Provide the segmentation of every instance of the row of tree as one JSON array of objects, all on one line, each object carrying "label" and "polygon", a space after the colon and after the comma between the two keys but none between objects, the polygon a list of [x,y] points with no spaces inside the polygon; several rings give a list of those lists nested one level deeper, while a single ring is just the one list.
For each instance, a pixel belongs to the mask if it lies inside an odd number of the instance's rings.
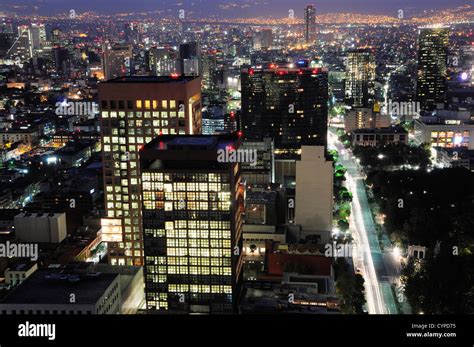
[{"label": "row of tree", "polygon": [[447,313],[474,313],[474,173],[461,168],[428,171],[423,170],[375,171],[368,174],[367,183],[372,186],[372,191],[382,213],[386,214],[385,227],[393,241],[402,242],[406,246],[412,244],[426,246],[429,251],[424,261],[420,262],[411,259],[403,271],[402,281],[405,285],[405,294],[414,312],[420,312],[436,314]]}]

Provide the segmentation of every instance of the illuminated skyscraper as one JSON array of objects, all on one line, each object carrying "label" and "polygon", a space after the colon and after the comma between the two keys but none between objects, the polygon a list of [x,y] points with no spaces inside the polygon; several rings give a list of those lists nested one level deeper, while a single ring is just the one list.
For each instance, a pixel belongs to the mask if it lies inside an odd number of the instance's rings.
[{"label": "illuminated skyscraper", "polygon": [[302,145],[326,145],[328,88],[327,71],[319,68],[315,69],[295,66],[281,67],[272,64],[265,67],[243,69],[241,73],[242,103],[241,129],[245,138],[251,141],[261,141],[267,136],[275,139],[275,148],[298,148]]},{"label": "illuminated skyscraper", "polygon": [[179,55],[181,67],[181,72],[185,75],[202,75],[202,57],[200,44],[194,41],[188,43],[180,44],[179,51]]},{"label": "illuminated skyscraper", "polygon": [[170,48],[160,47],[155,47],[150,49],[149,62],[150,68],[152,75],[161,76],[170,76],[181,72],[181,66],[178,52],[177,52]]},{"label": "illuminated skyscraper", "polygon": [[363,49],[352,49],[347,52],[346,81],[345,82],[345,99],[346,105],[353,107],[370,107],[374,103],[375,68],[376,66],[374,52],[370,49],[365,48]]},{"label": "illuminated skyscraper", "polygon": [[160,134],[201,134],[201,82],[199,78],[178,76],[161,77],[122,77],[99,84],[99,99],[101,110],[101,130],[104,170],[104,186],[107,217],[102,222],[103,241],[109,242],[109,257],[111,265],[141,265],[143,253],[141,204],[140,196],[141,184],[138,157],[138,150]]},{"label": "illuminated skyscraper", "polygon": [[140,155],[142,184],[146,298],[147,308],[152,313],[186,314],[190,313],[217,314],[237,312],[242,276],[242,218],[244,195],[244,187],[241,183],[240,174],[241,170],[238,162],[221,160],[218,151],[237,150],[241,142],[237,135],[161,136],[145,146]]},{"label": "illuminated skyscraper", "polygon": [[19,62],[24,62],[28,60],[33,57],[33,51],[31,29],[27,26],[18,26],[18,37],[14,41],[12,45],[6,54],[6,59],[10,59]]},{"label": "illuminated skyscraper", "polygon": [[449,27],[425,27],[420,29],[419,34],[418,62],[417,73],[417,100],[420,104],[422,110],[432,110],[436,108],[436,104],[444,103],[445,99],[446,81],[447,58],[449,35]]},{"label": "illuminated skyscraper", "polygon": [[316,38],[316,10],[314,5],[308,5],[305,9],[305,39],[306,43],[310,43],[311,44],[315,42]]},{"label": "illuminated skyscraper", "polygon": [[32,23],[30,28],[32,40],[32,48],[34,52],[38,51],[44,48],[43,47],[43,46],[46,41],[46,31],[45,26],[44,24],[36,23]]},{"label": "illuminated skyscraper", "polygon": [[105,75],[105,79],[108,80],[120,77],[129,75],[130,71],[132,56],[132,50],[131,46],[127,45],[115,45],[113,46],[105,45],[104,49],[103,58],[103,67]]}]

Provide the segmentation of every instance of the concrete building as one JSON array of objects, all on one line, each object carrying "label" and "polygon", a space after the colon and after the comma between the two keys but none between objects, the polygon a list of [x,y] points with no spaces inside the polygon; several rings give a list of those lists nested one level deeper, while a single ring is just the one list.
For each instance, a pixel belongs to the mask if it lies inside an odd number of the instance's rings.
[{"label": "concrete building", "polygon": [[106,80],[108,80],[128,75],[130,73],[130,69],[132,56],[132,47],[128,45],[117,45],[111,46],[107,45],[104,47],[103,60],[103,68]]},{"label": "concrete building", "polygon": [[139,267],[124,267],[120,268],[103,264],[93,265],[89,263],[72,263],[62,267],[52,266],[45,270],[38,270],[27,278],[6,297],[0,304],[0,314],[59,315],[114,314],[135,314],[144,296],[143,287],[143,269]]},{"label": "concrete building", "polygon": [[256,163],[242,163],[242,177],[246,184],[256,188],[264,187],[265,190],[269,183],[274,181],[274,155],[273,157],[274,144],[272,139],[267,137],[262,140],[264,141],[245,141],[240,148],[251,151],[255,151],[256,155]]},{"label": "concrete building", "polygon": [[459,119],[449,119],[444,117],[434,116],[432,117],[423,117],[415,121],[414,128],[415,141],[419,143],[429,143],[432,147],[453,148],[465,148],[470,150],[474,149],[474,124],[467,120]]},{"label": "concrete building", "polygon": [[301,226],[302,235],[319,235],[321,242],[328,242],[332,228],[333,204],[333,162],[325,158],[325,148],[321,146],[303,146],[301,153],[301,160],[296,162],[296,199],[295,224]]},{"label": "concrete building", "polygon": [[60,243],[67,237],[66,218],[66,213],[33,213],[35,214],[27,213],[19,213],[14,219],[16,238],[23,242],[54,243]]},{"label": "concrete building", "polygon": [[344,127],[346,132],[351,132],[356,129],[379,128],[389,127],[391,122],[389,114],[381,114],[380,112],[376,112],[373,108],[353,108],[349,110],[344,118]]},{"label": "concrete building", "polygon": [[0,131],[0,146],[4,146],[7,144],[12,144],[17,142],[21,142],[27,146],[32,147],[38,143],[40,134],[38,128],[32,129],[20,129],[16,128],[16,129],[11,128],[9,129],[5,129]]},{"label": "concrete building", "polygon": [[385,144],[401,143],[408,144],[408,135],[407,131],[403,128],[398,126],[392,126],[392,127],[376,129],[357,129],[353,131],[352,138],[352,142],[353,146],[377,146]]}]

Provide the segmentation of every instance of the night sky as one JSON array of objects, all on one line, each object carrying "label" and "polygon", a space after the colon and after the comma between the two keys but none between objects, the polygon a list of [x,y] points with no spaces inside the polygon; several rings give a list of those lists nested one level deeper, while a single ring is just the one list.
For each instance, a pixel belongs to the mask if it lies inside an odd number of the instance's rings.
[{"label": "night sky", "polygon": [[[356,13],[396,15],[398,9],[403,9],[407,13],[419,15],[426,11],[436,10],[453,7],[469,3],[470,0],[339,0],[216,0],[88,0],[1,0],[8,12],[13,11],[19,14],[29,14],[48,15],[69,12],[70,8],[80,12],[93,11],[102,14],[110,14],[124,12],[132,12],[162,10],[166,13],[172,14],[179,9],[184,9],[188,11],[192,11],[195,17],[203,17],[211,15],[217,15],[223,17],[285,17],[289,9],[294,9],[296,17],[302,17],[304,6],[310,3],[315,4],[319,13],[340,12],[349,12]],[[2,4],[0,12],[5,8]],[[17,6],[24,6],[20,10]],[[31,8],[36,5],[36,9]],[[16,6],[15,10],[12,5]]]}]

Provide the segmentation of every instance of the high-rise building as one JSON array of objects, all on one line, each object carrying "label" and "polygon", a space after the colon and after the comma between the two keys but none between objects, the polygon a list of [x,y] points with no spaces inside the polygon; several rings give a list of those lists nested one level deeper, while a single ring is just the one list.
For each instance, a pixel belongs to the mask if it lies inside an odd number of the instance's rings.
[{"label": "high-rise building", "polygon": [[368,48],[361,48],[357,49],[352,49],[347,52],[347,61],[345,87],[345,97],[346,105],[353,107],[372,107],[374,100],[375,88],[375,57],[373,51]]},{"label": "high-rise building", "polygon": [[242,276],[242,218],[245,186],[241,183],[239,162],[223,158],[218,151],[238,151],[241,139],[235,134],[228,135],[172,136],[161,136],[145,146],[140,155],[143,202],[143,213],[146,301],[147,309],[154,313],[189,314],[195,313],[212,314],[233,313],[237,312]]},{"label": "high-rise building", "polygon": [[274,64],[260,68],[246,68],[241,71],[242,111],[240,128],[245,138],[254,141],[262,141],[267,136],[274,138],[276,148],[298,148],[302,145],[326,145],[328,88],[327,71],[320,68],[315,68],[279,67]]},{"label": "high-rise building", "polygon": [[449,35],[449,27],[432,26],[428,27],[420,28],[419,37],[416,97],[420,105],[422,110],[431,110],[435,109],[437,104],[444,103],[445,99],[447,67],[447,59]]},{"label": "high-rise building", "polygon": [[113,46],[105,45],[103,55],[103,67],[105,75],[105,79],[108,80],[113,79],[119,77],[126,76],[130,74],[130,70],[132,57],[132,47],[129,45],[115,45]]},{"label": "high-rise building", "polygon": [[272,29],[264,29],[260,31],[255,33],[255,35],[253,39],[253,45],[254,49],[268,49],[272,47],[273,45],[273,36]]},{"label": "high-rise building", "polygon": [[58,73],[65,75],[69,75],[71,70],[71,60],[69,52],[67,48],[56,46],[58,47],[54,47],[52,51],[55,69]]},{"label": "high-rise building", "polygon": [[45,25],[40,23],[32,23],[30,28],[32,40],[32,47],[34,52],[36,52],[42,49],[44,44],[46,41],[46,32]]},{"label": "high-rise building", "polygon": [[24,62],[28,60],[33,57],[33,53],[32,38],[31,32],[28,26],[18,26],[18,37],[14,41],[12,45],[6,54],[6,59],[14,60],[20,62]]},{"label": "high-rise building", "polygon": [[202,69],[203,71],[202,62],[202,57],[200,45],[198,42],[193,41],[188,43],[180,44],[179,50],[179,54],[181,67],[181,72],[185,75],[202,75]]},{"label": "high-rise building", "polygon": [[316,10],[314,5],[308,5],[305,9],[305,41],[310,44],[314,43],[316,39]]},{"label": "high-rise building", "polygon": [[170,76],[173,74],[177,74],[181,73],[181,68],[180,61],[178,56],[178,52],[170,48],[159,47],[157,48],[151,48],[149,55],[149,64],[152,75],[161,76]]},{"label": "high-rise building", "polygon": [[109,257],[111,265],[141,265],[143,253],[141,204],[140,195],[141,187],[138,156],[138,150],[147,143],[160,134],[201,134],[201,82],[199,78],[179,76],[141,77],[129,76],[107,81],[99,84],[99,99],[101,111],[101,132],[103,155],[105,200],[107,215],[102,221],[104,241],[109,242]]},{"label": "high-rise building", "polygon": [[60,45],[63,37],[63,32],[58,28],[53,28],[51,32],[51,40],[54,45]]},{"label": "high-rise building", "polygon": [[13,33],[5,32],[0,32],[0,58],[4,58],[12,46],[13,43],[15,39],[15,35]]}]

